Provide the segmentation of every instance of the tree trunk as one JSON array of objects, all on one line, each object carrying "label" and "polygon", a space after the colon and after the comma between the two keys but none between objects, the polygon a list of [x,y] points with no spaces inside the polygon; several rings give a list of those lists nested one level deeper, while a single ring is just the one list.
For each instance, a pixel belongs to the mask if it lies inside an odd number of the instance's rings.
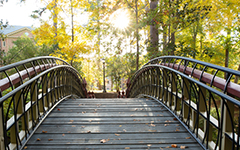
[{"label": "tree trunk", "polygon": [[[231,33],[231,29],[228,29],[227,31],[227,35],[226,39],[227,37],[226,41],[225,56],[225,67],[228,68],[229,64],[229,56],[230,46],[231,38],[230,40]],[[228,76],[225,72],[224,77],[227,81]]]},{"label": "tree trunk", "polygon": [[[150,25],[150,41],[151,45],[150,50],[152,55],[151,58],[152,59],[156,56],[154,56],[158,51],[158,43],[159,39],[158,34],[159,36],[158,32],[158,28],[156,23],[155,18],[153,18]],[[154,12],[157,7],[158,3],[158,1],[156,0],[151,0],[150,5],[150,11]]]},{"label": "tree trunk", "polygon": [[175,32],[172,32],[171,35],[171,43],[170,41],[171,45],[171,50],[170,54],[173,55],[174,55],[175,47]]},{"label": "tree trunk", "polygon": [[139,64],[139,33],[138,29],[139,31],[138,26],[138,0],[135,0],[135,4],[136,18],[136,34],[137,44],[136,42],[137,46],[137,51],[136,66],[136,72],[138,70]]},{"label": "tree trunk", "polygon": [[[57,6],[57,0],[54,0],[54,5],[53,14],[54,12],[53,21],[53,25],[55,34],[54,37],[54,42],[56,43],[53,43],[58,45],[56,38],[57,38],[57,15],[55,10]],[[57,50],[57,47],[59,46],[55,46],[54,49]]]},{"label": "tree trunk", "polygon": [[164,55],[168,54],[166,53],[167,39],[167,26],[165,25],[163,25],[163,47],[162,54]]},{"label": "tree trunk", "polygon": [[74,21],[73,18],[74,20],[73,16],[74,18],[73,9],[72,0],[70,0],[71,6],[71,18],[72,32],[72,44],[74,41]]},{"label": "tree trunk", "polygon": [[[235,76],[234,83],[236,83],[237,85],[239,78],[239,76]],[[239,63],[238,70],[239,72],[240,70],[240,65]]]}]

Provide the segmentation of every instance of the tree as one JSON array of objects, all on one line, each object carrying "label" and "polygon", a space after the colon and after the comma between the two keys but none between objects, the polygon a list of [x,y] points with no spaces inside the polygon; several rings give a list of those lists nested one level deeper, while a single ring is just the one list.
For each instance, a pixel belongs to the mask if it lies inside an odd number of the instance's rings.
[{"label": "tree", "polygon": [[20,38],[19,38],[15,41],[13,41],[14,46],[7,52],[6,52],[2,58],[3,62],[3,65],[8,65],[8,64],[16,62],[30,58],[40,56],[47,56],[53,52],[53,49],[48,47],[45,45],[41,47],[36,46],[36,44],[33,40],[28,37],[22,37]]}]

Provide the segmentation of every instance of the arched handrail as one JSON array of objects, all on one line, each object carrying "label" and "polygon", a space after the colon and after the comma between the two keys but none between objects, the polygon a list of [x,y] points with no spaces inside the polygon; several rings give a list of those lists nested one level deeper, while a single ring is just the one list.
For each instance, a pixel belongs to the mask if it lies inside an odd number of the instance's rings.
[{"label": "arched handrail", "polygon": [[127,91],[127,97],[137,97],[141,94],[159,101],[169,108],[182,122],[185,127],[194,134],[195,139],[200,142],[204,149],[222,149],[220,150],[229,149],[239,149],[239,128],[240,123],[239,119],[240,115],[240,102],[234,98],[221,91],[217,90],[205,83],[197,80],[193,78],[184,71],[182,72],[177,69],[171,68],[161,64],[165,64],[164,62],[154,59],[158,62],[148,63],[148,65],[144,65],[141,69],[137,71],[129,83]]},{"label": "arched handrail", "polygon": [[[236,98],[240,97],[240,87],[238,84],[238,79],[240,76],[240,72],[238,71],[227,68],[212,64],[197,60],[189,58],[178,56],[163,56],[150,60],[147,64],[146,62],[145,66],[151,64],[158,64],[172,68],[190,76],[213,87],[215,87],[225,93],[227,93],[232,96]],[[226,79],[221,78],[224,74]]]},{"label": "arched handrail", "polygon": [[60,102],[65,99],[72,96],[82,97],[86,97],[86,89],[83,83],[84,82],[79,73],[67,63],[59,58],[51,57],[39,57],[26,60],[0,68],[0,71],[7,76],[0,81],[9,81],[7,82],[1,82],[0,88],[6,91],[1,91],[0,104],[0,149],[23,149],[24,145],[34,132],[47,114]]},{"label": "arched handrail", "polygon": [[1,98],[3,94],[2,92],[9,88],[14,89],[17,84],[19,84],[23,83],[25,79],[30,78],[38,73],[57,65],[69,65],[67,62],[59,58],[50,56],[43,56],[41,57],[36,57],[24,60],[19,62],[4,66],[0,67],[0,96]]}]

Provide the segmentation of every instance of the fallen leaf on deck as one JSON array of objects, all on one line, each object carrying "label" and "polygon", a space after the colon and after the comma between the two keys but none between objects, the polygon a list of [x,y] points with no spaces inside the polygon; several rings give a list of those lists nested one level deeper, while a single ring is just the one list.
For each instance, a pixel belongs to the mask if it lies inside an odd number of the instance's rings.
[{"label": "fallen leaf on deck", "polygon": [[125,132],[128,130],[124,129],[122,130]]},{"label": "fallen leaf on deck", "polygon": [[100,143],[105,143],[109,141],[111,139],[104,139],[100,140]]},{"label": "fallen leaf on deck", "polygon": [[122,125],[119,125],[119,127],[122,127]]},{"label": "fallen leaf on deck", "polygon": [[156,132],[158,130],[147,130],[150,132]]},{"label": "fallen leaf on deck", "polygon": [[62,134],[62,136],[65,136],[65,134]]},{"label": "fallen leaf on deck", "polygon": [[91,133],[90,129],[89,131],[88,129],[87,133]]},{"label": "fallen leaf on deck", "polygon": [[106,139],[102,139],[101,141],[100,139],[100,143],[106,143],[107,142]]},{"label": "fallen leaf on deck", "polygon": [[176,148],[177,148],[177,144],[171,144],[171,147]]},{"label": "fallen leaf on deck", "polygon": [[153,145],[149,144],[147,146],[149,147]]},{"label": "fallen leaf on deck", "polygon": [[72,127],[77,127],[74,125],[72,125]]},{"label": "fallen leaf on deck", "polygon": [[46,133],[48,132],[43,130],[42,133]]},{"label": "fallen leaf on deck", "polygon": [[186,139],[190,139],[192,137],[186,137]]},{"label": "fallen leaf on deck", "polygon": [[37,138],[37,141],[41,141],[41,139],[39,138]]},{"label": "fallen leaf on deck", "polygon": [[70,122],[74,122],[74,120],[70,120]]},{"label": "fallen leaf on deck", "polygon": [[57,110],[60,111],[59,107]]},{"label": "fallen leaf on deck", "polygon": [[180,149],[184,149],[188,147],[187,146],[180,146]]},{"label": "fallen leaf on deck", "polygon": [[139,109],[137,108],[134,110],[137,111]]},{"label": "fallen leaf on deck", "polygon": [[81,128],[85,128],[85,126],[81,126]]},{"label": "fallen leaf on deck", "polygon": [[177,132],[181,130],[177,129],[174,131],[178,131]]},{"label": "fallen leaf on deck", "polygon": [[25,146],[24,149],[27,149],[27,146]]},{"label": "fallen leaf on deck", "polygon": [[164,122],[172,122],[168,120],[167,120]]},{"label": "fallen leaf on deck", "polygon": [[133,121],[137,121],[135,118]]},{"label": "fallen leaf on deck", "polygon": [[53,139],[48,139],[48,141],[53,141]]},{"label": "fallen leaf on deck", "polygon": [[117,134],[115,133],[116,136],[120,136],[120,134]]},{"label": "fallen leaf on deck", "polygon": [[130,115],[132,117],[135,115]]},{"label": "fallen leaf on deck", "polygon": [[169,125],[170,124],[166,124],[164,125],[165,127]]},{"label": "fallen leaf on deck", "polygon": [[173,120],[177,120],[177,118],[173,118]]},{"label": "fallen leaf on deck", "polygon": [[130,149],[130,147],[125,147],[125,149]]},{"label": "fallen leaf on deck", "polygon": [[79,106],[82,106],[82,104],[79,104]]},{"label": "fallen leaf on deck", "polygon": [[154,124],[152,124],[148,126],[152,126],[155,127],[155,125]]},{"label": "fallen leaf on deck", "polygon": [[71,133],[71,131],[68,131],[68,133]]}]

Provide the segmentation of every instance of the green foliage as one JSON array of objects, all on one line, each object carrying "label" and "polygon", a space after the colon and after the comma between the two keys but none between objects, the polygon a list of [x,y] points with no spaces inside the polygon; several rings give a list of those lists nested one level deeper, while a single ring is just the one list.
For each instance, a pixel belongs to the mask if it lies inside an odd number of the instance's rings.
[{"label": "green foliage", "polygon": [[48,47],[45,45],[44,45],[40,47],[36,46],[35,42],[31,39],[27,37],[23,37],[19,38],[15,41],[13,41],[14,46],[7,52],[3,55],[2,54],[3,65],[5,65],[23,60],[34,57],[41,56],[47,56],[53,52],[53,47]]}]

